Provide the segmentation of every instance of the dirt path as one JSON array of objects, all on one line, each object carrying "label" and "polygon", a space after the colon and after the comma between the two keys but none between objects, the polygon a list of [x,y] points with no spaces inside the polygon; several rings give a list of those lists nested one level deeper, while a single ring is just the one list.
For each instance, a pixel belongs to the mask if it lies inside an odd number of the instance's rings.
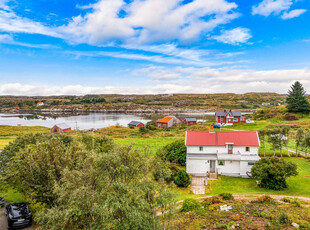
[{"label": "dirt path", "polygon": [[[0,211],[0,230],[7,230],[7,217],[6,217],[4,208],[1,208]],[[26,227],[28,228],[23,228],[23,230],[33,230],[33,228],[31,227]]]}]

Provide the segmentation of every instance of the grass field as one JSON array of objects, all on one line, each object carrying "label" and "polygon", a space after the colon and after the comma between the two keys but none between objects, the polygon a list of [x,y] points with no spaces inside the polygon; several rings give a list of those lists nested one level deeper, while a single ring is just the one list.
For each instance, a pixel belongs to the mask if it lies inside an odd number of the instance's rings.
[{"label": "grass field", "polygon": [[163,141],[163,138],[133,138],[121,139],[115,138],[114,140],[116,144],[125,145],[134,145],[135,148],[140,150],[144,150],[148,152],[150,156],[154,156],[155,153],[161,148],[165,145],[169,144],[175,141],[180,139],[184,139],[185,138],[166,137]]},{"label": "grass field", "polygon": [[33,127],[23,126],[0,126],[0,150],[1,150],[8,144],[12,141],[19,135],[33,133],[37,133],[39,132],[44,133],[48,133],[49,131],[49,129],[45,127],[37,126]]},{"label": "grass field", "polygon": [[[262,188],[258,187],[254,179],[248,179],[229,177],[223,176],[219,176],[218,180],[209,180],[206,189],[207,189],[206,194],[209,195],[217,195],[224,192],[228,192],[234,194],[269,194],[286,195],[303,196],[310,197],[310,161],[302,158],[285,158],[285,160],[296,163],[298,167],[299,176],[292,177],[287,180],[289,187],[288,189],[281,191],[275,191]],[[184,191],[180,191],[179,197],[184,197]]]}]

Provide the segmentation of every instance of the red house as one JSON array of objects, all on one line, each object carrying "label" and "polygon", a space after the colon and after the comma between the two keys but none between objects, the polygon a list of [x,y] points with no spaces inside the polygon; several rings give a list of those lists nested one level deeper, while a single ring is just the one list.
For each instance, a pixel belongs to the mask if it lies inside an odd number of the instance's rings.
[{"label": "red house", "polygon": [[215,115],[216,117],[216,122],[222,124],[227,124],[231,125],[235,123],[245,123],[246,121],[245,117],[242,116],[240,111],[225,110],[223,111],[216,111]]},{"label": "red house", "polygon": [[197,124],[197,119],[195,118],[185,118],[184,121],[185,124],[188,125],[192,125]]},{"label": "red house", "polygon": [[69,131],[71,131],[71,127],[68,125],[64,123],[59,124],[55,125],[50,129],[50,133],[63,133]]},{"label": "red house", "polygon": [[166,117],[165,117],[157,121],[156,124],[157,128],[166,128],[171,127],[177,124],[180,124],[181,122],[182,121],[174,116],[168,116]]},{"label": "red house", "polygon": [[128,125],[128,127],[144,127],[144,124],[142,122],[138,121],[131,121]]}]

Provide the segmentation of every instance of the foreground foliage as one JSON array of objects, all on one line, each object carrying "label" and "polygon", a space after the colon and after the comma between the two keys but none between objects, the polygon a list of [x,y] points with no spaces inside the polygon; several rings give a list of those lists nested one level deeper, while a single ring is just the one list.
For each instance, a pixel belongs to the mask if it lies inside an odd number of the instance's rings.
[{"label": "foreground foliage", "polygon": [[160,207],[163,214],[162,224],[165,225],[166,212],[174,205],[174,195],[168,191],[162,183],[164,174],[159,175],[160,183],[156,183],[147,177],[148,173],[152,171],[153,164],[149,164],[149,160],[143,152],[135,150],[130,146],[120,147],[115,145],[112,140],[104,136],[93,137],[89,136],[83,136],[79,138],[73,138],[62,135],[52,135],[47,136],[29,137],[20,138],[10,145],[11,152],[4,152],[8,162],[3,168],[3,181],[14,187],[25,194],[27,201],[30,201],[35,220],[41,229],[153,229],[160,225],[159,220],[156,216],[156,207]]}]

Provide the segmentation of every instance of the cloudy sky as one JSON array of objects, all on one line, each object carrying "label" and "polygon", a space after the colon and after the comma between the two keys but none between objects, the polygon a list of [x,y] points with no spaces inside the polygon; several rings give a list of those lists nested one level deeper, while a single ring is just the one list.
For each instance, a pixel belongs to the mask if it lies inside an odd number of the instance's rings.
[{"label": "cloudy sky", "polygon": [[72,94],[80,95],[92,93],[131,93],[135,94],[148,93],[211,93],[232,92],[236,93],[255,92],[271,92],[286,93],[290,84],[297,80],[302,82],[306,90],[310,93],[310,0],[304,0],[119,0],[0,0],[0,95],[49,95]]}]

